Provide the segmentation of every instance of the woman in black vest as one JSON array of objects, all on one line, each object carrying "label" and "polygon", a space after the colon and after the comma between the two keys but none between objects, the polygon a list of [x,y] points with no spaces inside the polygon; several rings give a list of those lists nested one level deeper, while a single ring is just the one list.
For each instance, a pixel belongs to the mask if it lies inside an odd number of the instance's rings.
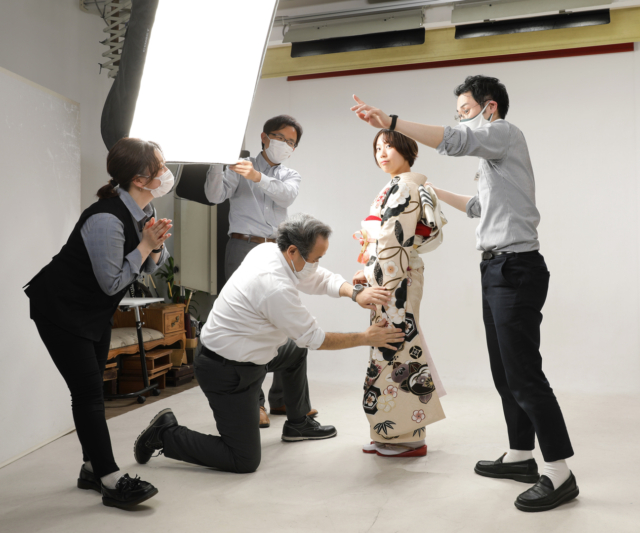
[{"label": "woman in black vest", "polygon": [[120,472],[114,458],[104,410],[103,375],[109,349],[113,316],[120,301],[141,272],[153,272],[169,257],[163,243],[170,235],[171,221],[166,219],[156,220],[151,200],[170,191],[174,181],[172,173],[166,168],[161,150],[157,144],[133,138],[123,138],[111,149],[107,158],[107,170],[112,179],[97,192],[99,200],[84,211],[62,250],[29,282],[26,293],[30,299],[30,312],[45,345],[71,392],[73,417],[84,455],[78,483],[79,488],[96,490],[101,493],[104,505],[125,508],[138,504],[157,494],[158,490],[149,483]]}]

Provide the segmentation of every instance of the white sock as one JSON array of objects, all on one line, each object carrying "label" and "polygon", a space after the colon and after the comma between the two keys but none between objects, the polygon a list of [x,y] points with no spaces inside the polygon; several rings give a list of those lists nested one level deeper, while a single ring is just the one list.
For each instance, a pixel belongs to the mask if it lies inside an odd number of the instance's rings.
[{"label": "white sock", "polygon": [[84,465],[85,469],[93,473],[93,469],[92,465],[90,461],[88,461],[84,463]]},{"label": "white sock", "polygon": [[108,474],[105,476],[101,477],[101,481],[103,485],[110,489],[115,489],[116,484],[122,476],[122,472],[118,470],[118,471]]},{"label": "white sock", "polygon": [[516,450],[510,449],[504,457],[503,459],[503,463],[510,463],[524,461],[534,458],[531,450]]},{"label": "white sock", "polygon": [[542,474],[548,477],[552,482],[554,489],[558,488],[569,478],[571,473],[565,459],[552,462],[545,462]]}]

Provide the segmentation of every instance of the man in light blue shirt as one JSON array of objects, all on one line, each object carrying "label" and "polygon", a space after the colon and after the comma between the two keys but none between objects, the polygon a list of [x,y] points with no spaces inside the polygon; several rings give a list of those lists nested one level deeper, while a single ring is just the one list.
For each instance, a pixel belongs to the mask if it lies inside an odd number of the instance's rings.
[{"label": "man in light blue shirt", "polygon": [[[574,453],[559,404],[543,371],[540,350],[540,326],[549,283],[549,273],[540,249],[537,230],[541,215],[536,207],[534,175],[525,136],[516,126],[505,120],[509,107],[509,97],[505,86],[498,79],[484,76],[469,76],[456,90],[458,127],[445,127],[421,124],[399,119],[361,101],[354,95],[357,105],[351,108],[363,120],[375,127],[395,130],[450,157],[472,156],[479,158],[478,195],[471,197],[433,188],[439,199],[481,221],[477,229],[477,249],[482,252],[481,271],[483,314],[490,363],[494,384],[501,397],[510,445],[510,450],[496,461],[478,461],[474,472],[485,477],[507,479],[536,484],[516,498],[515,505],[521,511],[532,512],[549,510],[575,498],[579,492],[575,477],[565,462]],[[544,460],[544,469],[541,476],[532,453],[537,437]]]},{"label": "man in light blue shirt", "polygon": [[[238,268],[246,256],[254,247],[266,242],[275,242],[278,227],[287,217],[287,209],[297,198],[301,177],[296,171],[283,165],[298,146],[303,132],[302,126],[291,116],[281,114],[266,121],[261,136],[263,151],[256,157],[241,161],[224,169],[221,165],[212,165],[208,172],[205,187],[206,196],[211,203],[219,204],[230,199],[229,236],[225,256],[225,275],[228,280]],[[273,384],[269,393],[269,402],[272,414],[285,414],[281,374],[274,371]],[[269,427],[270,423],[264,406],[265,397],[263,392],[260,397],[260,427]],[[309,416],[315,416],[318,411],[312,410]]]}]

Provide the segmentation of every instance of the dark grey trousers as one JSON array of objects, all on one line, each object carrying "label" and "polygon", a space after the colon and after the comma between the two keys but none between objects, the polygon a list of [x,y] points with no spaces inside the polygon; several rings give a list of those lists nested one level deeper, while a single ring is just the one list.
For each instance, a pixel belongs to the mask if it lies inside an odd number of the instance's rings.
[{"label": "dark grey trousers", "polygon": [[[238,239],[230,238],[227,244],[225,258],[225,273],[227,281],[240,265],[246,256],[252,249],[261,243],[251,243]],[[279,372],[274,372],[273,380],[268,397],[270,407],[278,408],[284,405],[284,400],[282,379]],[[265,395],[261,388],[259,399],[259,405],[265,406]],[[306,398],[309,402],[309,395],[307,390]]]},{"label": "dark grey trousers", "polygon": [[200,352],[195,358],[195,372],[199,385],[209,401],[220,436],[206,435],[181,426],[169,428],[163,434],[164,453],[167,457],[199,465],[237,473],[251,473],[258,468],[261,458],[259,419],[259,410],[255,409],[266,372],[279,371],[282,377],[284,400],[287,410],[287,416],[291,421],[303,417],[311,410],[307,397],[308,389],[306,370],[307,349],[300,348],[290,339],[287,344],[278,349],[278,355],[268,365],[252,366],[238,366],[215,360]]}]

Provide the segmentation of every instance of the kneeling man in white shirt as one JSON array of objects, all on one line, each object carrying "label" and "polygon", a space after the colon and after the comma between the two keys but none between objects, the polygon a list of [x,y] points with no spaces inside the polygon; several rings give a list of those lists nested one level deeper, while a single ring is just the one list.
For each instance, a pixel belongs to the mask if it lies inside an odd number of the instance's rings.
[{"label": "kneeling man in white shirt", "polygon": [[282,440],[289,441],[325,439],[338,435],[335,427],[322,425],[306,415],[310,410],[307,391],[306,361],[308,350],[334,350],[362,346],[387,347],[402,341],[405,332],[381,322],[360,333],[325,333],[301,302],[299,291],[309,294],[351,298],[363,308],[372,309],[389,301],[389,292],[382,288],[355,288],[340,276],[320,267],[318,262],[328,249],[331,228],[309,215],[299,214],[282,223],[278,228],[277,243],[267,243],[253,249],[223,288],[215,303],[201,334],[202,349],[195,361],[196,377],[210,404],[220,436],[205,435],[179,425],[171,409],[161,411],[140,435],[134,445],[135,459],[142,464],[147,463],[154,452],[161,449],[166,457],[230,472],[247,473],[257,470],[261,459],[260,437],[258,423],[259,413],[255,408],[266,372],[281,371],[287,419],[283,428]]}]

